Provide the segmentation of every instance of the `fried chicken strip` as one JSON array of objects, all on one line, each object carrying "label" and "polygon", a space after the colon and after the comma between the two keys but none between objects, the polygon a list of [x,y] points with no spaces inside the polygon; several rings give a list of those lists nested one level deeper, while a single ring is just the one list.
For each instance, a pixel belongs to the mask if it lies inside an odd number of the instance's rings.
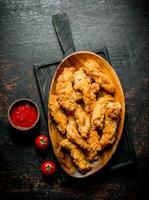
[{"label": "fried chicken strip", "polygon": [[73,159],[73,161],[78,168],[80,172],[81,171],[83,173],[84,173],[89,170],[91,169],[91,164],[87,161],[85,156],[82,150],[80,150],[80,148],[76,145],[72,143],[72,142],[67,139],[65,139],[60,142],[61,147],[65,148],[65,149],[69,150],[70,154]]},{"label": "fried chicken strip", "polygon": [[90,77],[87,76],[84,72],[83,68],[79,68],[79,70],[77,70],[74,74],[74,89],[76,90],[80,90],[82,93],[84,89],[88,88],[91,83],[92,82]]},{"label": "fried chicken strip", "polygon": [[81,148],[89,150],[90,147],[89,146],[86,141],[82,138],[77,129],[76,121],[75,120],[74,116],[69,116],[68,119],[67,130],[66,135],[69,140],[74,143],[80,146]]},{"label": "fried chicken strip", "polygon": [[85,111],[88,111],[86,112],[91,113],[93,109],[93,105],[96,100],[96,97],[95,92],[96,94],[99,90],[100,89],[99,84],[95,83],[92,83],[89,87],[84,90],[83,94],[83,98],[85,105]]},{"label": "fried chicken strip", "polygon": [[103,149],[107,146],[111,144],[115,141],[117,125],[118,121],[118,118],[120,114],[121,106],[119,102],[109,102],[107,106],[106,111],[104,126],[101,138],[100,140],[101,150]]},{"label": "fried chicken strip", "polygon": [[89,59],[84,63],[84,67],[83,68],[88,76],[92,78],[97,83],[104,89],[110,93],[114,93],[115,91],[114,85],[113,84],[111,80],[104,74],[100,71],[100,67],[98,63],[95,60]]},{"label": "fried chicken strip", "polygon": [[80,105],[78,105],[76,109],[74,114],[76,122],[78,126],[78,129],[80,133],[83,138],[87,138],[90,130],[90,118],[89,114],[86,113]]},{"label": "fried chicken strip", "polygon": [[50,111],[50,113],[52,116],[57,125],[58,130],[63,134],[66,132],[67,126],[67,118],[65,114],[60,108],[60,106],[58,102],[58,98],[57,95],[51,95],[48,103],[48,107]]},{"label": "fried chicken strip", "polygon": [[76,108],[77,104],[76,101],[77,101],[82,98],[82,97],[81,93],[75,91],[72,86],[74,71],[76,70],[72,67],[68,68],[64,68],[63,72],[62,73],[58,78],[58,80],[56,86],[56,92],[58,96],[59,103],[61,106],[61,107],[70,112],[73,112]]},{"label": "fried chicken strip", "polygon": [[95,92],[96,94],[99,90],[100,89],[99,85],[100,84],[94,83],[91,84],[92,81],[90,77],[87,76],[84,72],[83,68],[80,68],[79,70],[74,73],[74,89],[77,90],[81,91],[83,95],[83,99],[85,104],[85,109],[87,112],[91,112],[92,111],[92,107],[93,103],[96,99],[96,97]]},{"label": "fried chicken strip", "polygon": [[100,98],[94,103],[93,108],[92,116],[91,121],[92,129],[94,130],[98,128],[102,130],[104,122],[104,119],[106,110],[106,106],[110,100],[111,101],[112,101],[113,103],[114,99],[111,95],[104,95],[104,96]]},{"label": "fried chicken strip", "polygon": [[110,118],[114,120],[116,120],[117,119],[119,115],[121,110],[121,106],[119,102],[108,102],[106,109],[106,115]]},{"label": "fried chicken strip", "polygon": [[86,155],[88,160],[92,162],[93,161],[97,160],[99,158],[98,153],[98,152],[101,148],[100,141],[99,143],[100,139],[100,135],[96,132],[98,131],[95,131],[91,130],[87,139],[87,142],[90,146],[90,150],[85,152],[85,156]]},{"label": "fried chicken strip", "polygon": [[100,71],[100,66],[95,60],[91,59],[87,59],[83,64],[83,68],[88,76],[89,76],[95,73],[96,72]]},{"label": "fried chicken strip", "polygon": [[92,150],[99,151],[100,147],[100,141],[99,143],[101,136],[97,133],[99,132],[95,131],[91,130],[89,134],[89,136],[87,140],[87,141],[90,146]]},{"label": "fried chicken strip", "polygon": [[104,89],[110,93],[114,93],[115,91],[115,90],[114,86],[112,82],[106,75],[101,72],[97,72],[99,73],[96,75],[92,75],[92,76],[95,81],[95,82],[99,83],[100,86]]}]

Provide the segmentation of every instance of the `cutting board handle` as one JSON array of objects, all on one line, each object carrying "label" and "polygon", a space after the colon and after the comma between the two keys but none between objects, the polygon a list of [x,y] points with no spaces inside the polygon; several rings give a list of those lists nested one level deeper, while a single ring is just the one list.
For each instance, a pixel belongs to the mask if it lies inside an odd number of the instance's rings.
[{"label": "cutting board handle", "polygon": [[66,56],[71,53],[75,51],[75,50],[72,37],[72,32],[69,20],[68,15],[67,13],[60,13],[52,16],[52,20],[55,30],[56,34],[58,39],[63,52],[64,56]]}]

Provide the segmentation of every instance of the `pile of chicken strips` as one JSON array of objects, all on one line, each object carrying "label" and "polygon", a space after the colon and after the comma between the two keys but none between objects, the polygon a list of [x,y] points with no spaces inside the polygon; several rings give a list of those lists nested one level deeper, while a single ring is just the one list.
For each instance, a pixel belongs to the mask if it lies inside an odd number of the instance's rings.
[{"label": "pile of chicken strips", "polygon": [[48,106],[50,113],[57,128],[63,137],[59,145],[62,152],[65,148],[69,154],[72,158],[73,163],[78,169],[82,173],[89,171],[92,167],[93,162],[99,159],[99,152],[106,150],[105,148],[113,144],[115,140],[116,136],[116,132],[120,116],[121,106],[119,102],[117,102],[114,96],[115,88],[112,82],[105,74],[101,72],[100,67],[101,67],[95,60],[89,59],[78,69],[71,67],[64,68],[61,74],[57,79],[56,86],[56,91],[55,95],[50,95]]}]

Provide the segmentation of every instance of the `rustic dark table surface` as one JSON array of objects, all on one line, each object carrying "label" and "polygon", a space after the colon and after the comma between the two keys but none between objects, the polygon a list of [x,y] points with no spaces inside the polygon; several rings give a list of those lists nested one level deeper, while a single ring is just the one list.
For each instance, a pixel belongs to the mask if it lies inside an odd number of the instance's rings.
[{"label": "rustic dark table surface", "polygon": [[[149,69],[149,0],[81,0],[77,1],[71,0],[24,0],[20,1],[16,0],[1,0],[0,3],[0,128],[0,194],[4,195],[2,199],[52,199],[56,200],[67,199],[71,200],[130,199],[147,199],[146,195],[148,194],[147,188],[149,160],[148,152],[149,148],[148,123],[149,121]],[[98,175],[92,179],[86,182],[77,182],[73,181],[64,184],[58,181],[56,177],[50,179],[44,178],[38,168],[44,160],[48,159],[48,155],[50,151],[43,154],[39,153],[35,148],[34,143],[34,138],[39,132],[43,132],[48,135],[46,121],[44,117],[43,110],[32,66],[34,63],[51,62],[51,60],[62,59],[62,53],[52,23],[51,16],[60,12],[67,12],[69,16],[73,37],[74,43],[76,50],[89,50],[107,47],[109,52],[112,64],[118,75],[124,88],[130,131],[137,159],[137,169],[117,172],[101,176]],[[33,99],[39,106],[41,113],[41,117],[39,125],[32,133],[25,136],[20,135],[10,127],[7,118],[7,111],[10,104],[16,99],[23,97],[27,97]]]}]

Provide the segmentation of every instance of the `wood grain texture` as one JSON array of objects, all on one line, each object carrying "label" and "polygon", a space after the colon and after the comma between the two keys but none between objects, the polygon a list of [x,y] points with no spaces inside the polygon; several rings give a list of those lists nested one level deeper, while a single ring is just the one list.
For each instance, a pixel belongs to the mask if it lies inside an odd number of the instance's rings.
[{"label": "wood grain texture", "polygon": [[[62,0],[29,0],[16,1],[1,0],[0,3],[0,122],[1,126],[0,155],[0,191],[4,193],[4,198],[9,197],[12,199],[24,199],[28,198],[41,199],[83,199],[87,200],[100,199],[144,199],[148,193],[147,188],[149,159],[148,155],[149,145],[148,127],[149,111],[149,97],[148,93],[149,83],[149,69],[148,71],[149,58],[148,54],[149,50],[149,1],[145,0],[91,0],[68,1]],[[36,150],[34,146],[34,140],[36,133],[44,131],[47,135],[47,129],[44,117],[42,113],[42,108],[32,68],[33,63],[47,62],[62,58],[62,53],[58,43],[52,22],[51,16],[59,12],[67,12],[69,16],[70,22],[72,29],[74,44],[76,50],[89,50],[101,48],[105,46],[108,48],[112,64],[120,79],[125,93],[129,125],[138,161],[138,168],[137,172],[131,171],[102,176],[98,175],[86,183],[74,183],[73,181],[68,184],[64,185],[59,184],[55,178],[48,180],[42,177],[38,167],[43,161],[49,158],[48,154],[41,155]],[[41,115],[40,127],[30,136],[26,137],[21,137],[9,126],[6,115],[8,107],[13,100],[23,97],[31,98],[40,106]]]},{"label": "wood grain texture", "polygon": [[74,46],[72,37],[72,33],[70,24],[68,14],[66,13],[58,13],[60,14],[52,15],[52,19],[53,23],[57,36],[58,39],[61,47],[64,54],[64,55],[68,54],[67,55],[73,52],[74,52]]},{"label": "wood grain texture", "polygon": [[111,147],[103,152],[98,161],[92,164],[92,169],[86,173],[84,174],[79,173],[77,169],[75,169],[73,165],[72,160],[69,156],[64,159],[60,156],[59,144],[63,138],[62,136],[54,124],[51,119],[50,111],[48,111],[48,121],[49,133],[54,151],[55,154],[61,166],[67,174],[75,178],[84,178],[92,175],[96,173],[104,167],[108,162],[111,158],[117,148],[122,135],[124,125],[125,115],[125,100],[123,90],[120,82],[115,72],[108,62],[100,56],[92,52],[86,51],[79,51],[71,54],[64,58],[60,64],[59,64],[55,73],[52,80],[49,92],[49,102],[50,100],[50,96],[52,95],[56,95],[56,86],[58,79],[58,78],[62,73],[64,69],[65,68],[74,67],[76,71],[77,70],[82,66],[83,66],[86,61],[91,59],[92,60],[99,64],[100,68],[100,71],[104,74],[111,80],[115,87],[115,90],[114,97],[120,104],[122,108],[121,111],[120,115],[120,119],[116,133],[115,141]]},{"label": "wood grain texture", "polygon": [[[126,112],[124,128],[123,130],[122,137],[119,144],[117,149],[114,155],[109,163],[106,168],[107,172],[111,172],[115,170],[121,170],[125,168],[131,168],[136,165],[136,159],[134,151],[134,148],[132,144],[131,134],[129,130],[129,124],[127,114]],[[48,118],[48,111],[47,107],[48,101],[48,95],[50,95],[46,92],[49,91],[50,86],[53,76],[60,61],[55,61],[54,63],[48,64],[42,64],[44,63],[34,65],[34,70],[37,83],[40,96],[41,100],[42,100],[43,108],[46,119]],[[108,52],[109,51],[105,48],[104,48],[100,50],[95,51],[97,52],[95,53],[102,57],[108,61],[108,63],[111,63],[110,60]],[[65,182],[69,181],[69,177],[64,173],[61,173],[60,167],[59,169],[59,173],[57,177],[59,181],[64,183]],[[52,154],[49,155],[52,157]]]}]

